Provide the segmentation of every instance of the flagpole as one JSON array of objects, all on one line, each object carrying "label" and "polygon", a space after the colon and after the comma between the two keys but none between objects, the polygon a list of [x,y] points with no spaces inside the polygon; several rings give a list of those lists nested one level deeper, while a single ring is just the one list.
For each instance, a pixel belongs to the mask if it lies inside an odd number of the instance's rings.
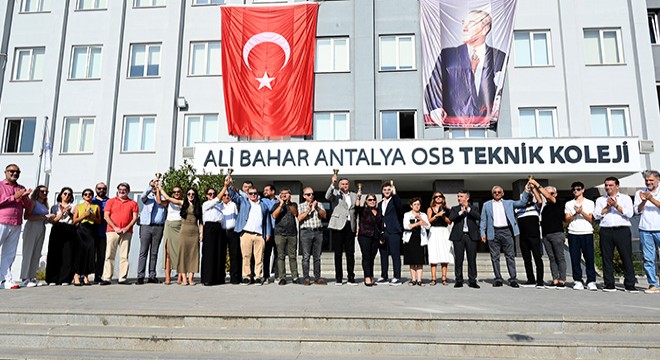
[{"label": "flagpole", "polygon": [[43,161],[43,157],[45,148],[45,143],[47,134],[47,130],[48,116],[44,116],[44,124],[42,134],[42,139],[40,152],[39,159],[39,163],[37,169],[36,178],[36,182],[35,187],[39,185],[40,183],[41,170]]}]

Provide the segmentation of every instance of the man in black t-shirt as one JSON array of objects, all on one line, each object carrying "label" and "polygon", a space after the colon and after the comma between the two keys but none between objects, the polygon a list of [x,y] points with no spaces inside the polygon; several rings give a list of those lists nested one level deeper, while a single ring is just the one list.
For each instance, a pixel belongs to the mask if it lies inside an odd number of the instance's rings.
[{"label": "man in black t-shirt", "polygon": [[544,245],[549,258],[553,281],[552,286],[561,289],[565,288],[566,272],[566,263],[564,253],[564,247],[565,235],[563,226],[564,216],[564,206],[557,198],[557,189],[551,185],[544,188],[539,188],[541,194],[547,199],[541,213],[541,227]]},{"label": "man in black t-shirt", "polygon": [[292,275],[293,283],[299,283],[299,278],[297,264],[297,229],[296,218],[298,215],[298,207],[296,203],[291,201],[290,189],[281,189],[279,199],[270,210],[275,221],[274,233],[275,235],[275,243],[277,251],[277,262],[279,278],[278,285],[286,285],[285,258],[288,251],[290,270]]}]

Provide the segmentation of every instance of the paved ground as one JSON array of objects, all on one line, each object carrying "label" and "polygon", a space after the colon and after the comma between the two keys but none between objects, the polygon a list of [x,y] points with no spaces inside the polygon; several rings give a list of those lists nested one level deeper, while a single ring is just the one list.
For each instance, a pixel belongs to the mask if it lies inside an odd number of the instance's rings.
[{"label": "paved ground", "polygon": [[67,313],[71,312],[182,315],[224,314],[229,315],[250,314],[277,315],[298,315],[302,312],[311,315],[325,314],[336,317],[345,314],[370,316],[401,317],[495,318],[574,319],[643,320],[660,321],[660,294],[651,295],[642,293],[634,294],[619,291],[612,293],[583,291],[527,288],[514,289],[509,287],[493,288],[490,283],[481,281],[482,289],[456,288],[441,285],[420,287],[412,287],[405,284],[397,287],[381,286],[370,288],[363,286],[336,286],[331,282],[328,286],[276,285],[255,286],[227,285],[209,287],[154,284],[77,287],[48,286],[15,290],[0,290],[0,299],[4,311],[14,312]]}]

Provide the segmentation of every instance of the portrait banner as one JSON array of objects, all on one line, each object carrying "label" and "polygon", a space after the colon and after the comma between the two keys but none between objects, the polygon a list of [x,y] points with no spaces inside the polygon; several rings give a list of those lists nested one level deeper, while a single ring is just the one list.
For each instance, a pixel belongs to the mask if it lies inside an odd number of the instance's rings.
[{"label": "portrait banner", "polygon": [[224,95],[229,135],[259,137],[312,135],[312,117],[314,78],[314,60],[318,7],[317,3],[305,3],[296,5],[258,6],[221,6],[222,64]]},{"label": "portrait banner", "polygon": [[513,26],[515,14],[516,0],[420,0],[420,14],[424,108],[424,118],[425,128],[439,127],[452,128],[495,128],[497,124],[507,63],[513,37]]}]

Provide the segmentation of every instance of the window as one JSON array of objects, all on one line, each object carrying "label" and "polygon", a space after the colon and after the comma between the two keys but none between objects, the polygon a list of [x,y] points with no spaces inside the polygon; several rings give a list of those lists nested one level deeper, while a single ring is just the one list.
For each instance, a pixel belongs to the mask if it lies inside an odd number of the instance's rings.
[{"label": "window", "polygon": [[194,0],[193,3],[193,5],[216,5],[223,4],[226,2],[223,0]]},{"label": "window", "polygon": [[515,60],[516,66],[543,66],[552,65],[552,55],[550,47],[550,35],[549,31],[516,31],[514,34],[514,42]]},{"label": "window", "polygon": [[71,118],[66,118],[64,122],[64,131],[62,143],[62,153],[89,153],[93,152],[94,128],[94,118],[86,117],[73,117]]},{"label": "window", "polygon": [[129,74],[129,78],[150,77],[155,77],[159,76],[159,70],[161,54],[161,44],[132,44],[131,46]]},{"label": "window", "polygon": [[124,127],[123,142],[122,151],[126,152],[149,151],[155,151],[155,116],[125,116]]},{"label": "window", "polygon": [[188,115],[185,119],[185,132],[184,147],[191,147],[198,142],[215,142],[219,140],[219,122],[217,114],[205,114],[201,115]]},{"label": "window", "polygon": [[106,9],[107,7],[107,0],[78,0],[77,6],[76,9],[79,10],[93,10]]},{"label": "window", "polygon": [[386,71],[399,70],[411,70],[415,68],[415,50],[414,35],[399,35],[395,36],[380,36],[380,70]]},{"label": "window", "polygon": [[37,48],[26,48],[16,49],[15,55],[13,79],[19,81],[28,81],[43,80],[43,73],[45,53],[45,47],[39,47]]},{"label": "window", "polygon": [[166,1],[168,0],[134,0],[134,6],[135,8],[146,7],[162,7],[166,6]]},{"label": "window", "polygon": [[314,114],[314,140],[349,140],[349,114],[346,112],[320,112]]},{"label": "window", "polygon": [[519,109],[519,137],[555,137],[556,132],[555,129],[555,109],[547,108],[542,108],[538,109]]},{"label": "window", "polygon": [[381,111],[381,123],[380,129],[381,139],[415,139],[415,123],[416,111]]},{"label": "window", "polygon": [[51,0],[22,0],[20,11],[22,13],[31,13],[46,12],[50,11]]},{"label": "window", "polygon": [[189,74],[190,76],[211,75],[221,75],[221,50],[220,41],[213,41],[211,42],[192,42],[190,49]]},{"label": "window", "polygon": [[72,50],[71,66],[69,79],[100,79],[101,61],[101,54],[102,50],[101,46],[74,46]]},{"label": "window", "polygon": [[3,149],[5,153],[29,153],[33,152],[33,148],[36,126],[36,118],[23,118],[21,119],[7,119],[5,126],[4,146]]},{"label": "window", "polygon": [[660,29],[658,25],[658,14],[660,11],[659,9],[653,9],[648,11],[648,22],[650,38],[652,44],[656,44],[660,43]]},{"label": "window", "polygon": [[467,129],[450,129],[447,131],[449,136],[448,137],[453,139],[468,138],[487,138],[488,134],[487,129],[479,128],[473,128]]},{"label": "window", "polygon": [[348,37],[342,38],[319,38],[316,42],[316,55],[315,72],[349,72],[349,56]]},{"label": "window", "polygon": [[623,63],[623,56],[621,44],[621,34],[620,29],[585,29],[584,32],[585,48],[586,62],[588,65],[601,64],[619,64]]},{"label": "window", "polygon": [[627,107],[591,107],[592,136],[627,136],[629,132],[628,117],[628,111]]}]

